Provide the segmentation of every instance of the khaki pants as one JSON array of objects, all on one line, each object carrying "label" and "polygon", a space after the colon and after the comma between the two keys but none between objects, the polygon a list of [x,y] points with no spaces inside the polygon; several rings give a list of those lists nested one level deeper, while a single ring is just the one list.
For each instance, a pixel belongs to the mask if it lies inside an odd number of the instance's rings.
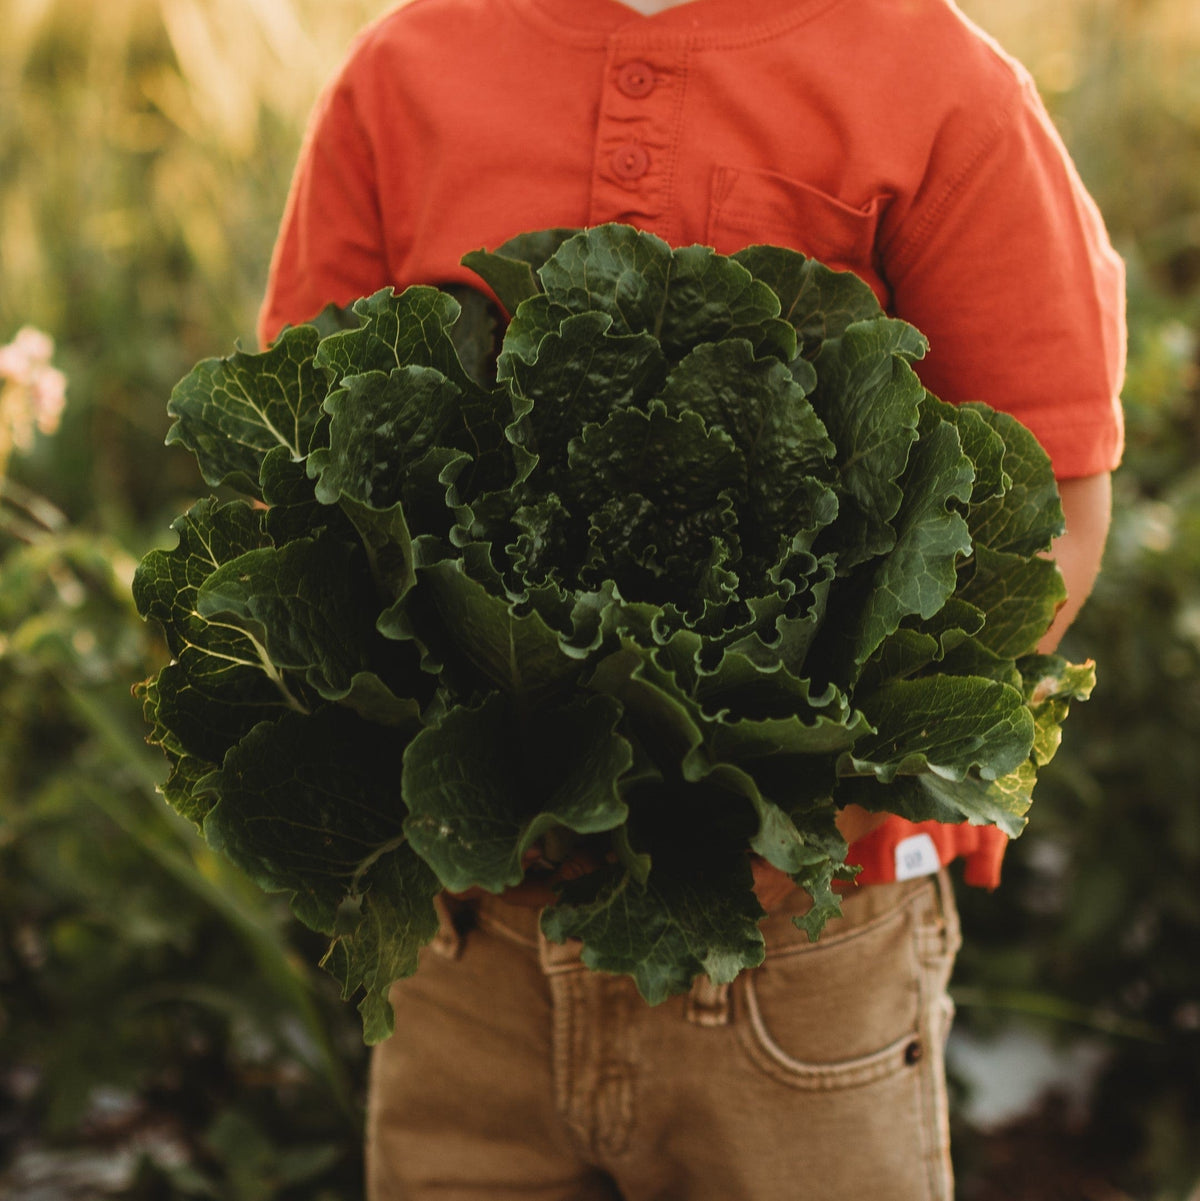
[{"label": "khaki pants", "polygon": [[537,932],[537,914],[490,898],[480,904],[476,927],[460,938],[447,923],[415,976],[393,987],[397,1035],[377,1048],[372,1066],[367,1148],[369,1201],[487,1201],[494,1198],[565,1201],[944,1201],[952,1196],[943,1051],[952,1011],[945,991],[960,935],[950,885],[944,875],[865,888],[844,899],[844,917],[832,922],[815,946],[780,911],[763,922],[769,956],[761,967],[718,989],[702,978],[689,994],[652,1008],[641,1001],[630,979],[595,974],[580,966],[575,946],[547,943]]}]

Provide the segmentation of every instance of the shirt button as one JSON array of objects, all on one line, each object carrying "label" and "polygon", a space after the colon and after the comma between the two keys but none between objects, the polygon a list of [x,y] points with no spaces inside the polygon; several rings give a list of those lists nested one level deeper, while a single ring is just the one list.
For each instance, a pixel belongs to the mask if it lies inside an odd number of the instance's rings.
[{"label": "shirt button", "polygon": [[617,72],[616,83],[619,91],[632,98],[642,98],[650,94],[656,86],[653,68],[646,62],[639,60],[633,60],[624,64]]},{"label": "shirt button", "polygon": [[615,175],[621,180],[634,181],[646,174],[650,164],[650,155],[643,145],[635,142],[624,143],[611,155],[611,164]]}]

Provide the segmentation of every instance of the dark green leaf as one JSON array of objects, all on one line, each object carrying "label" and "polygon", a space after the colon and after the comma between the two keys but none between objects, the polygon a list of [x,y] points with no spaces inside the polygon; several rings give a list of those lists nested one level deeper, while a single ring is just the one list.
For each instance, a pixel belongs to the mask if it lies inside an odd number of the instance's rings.
[{"label": "dark green leaf", "polygon": [[652,865],[643,885],[618,866],[595,872],[564,887],[560,901],[542,913],[542,930],[553,942],[575,937],[583,939],[583,961],[595,970],[631,974],[643,998],[653,1005],[688,989],[696,976],[704,972],[715,983],[728,983],[744,968],[756,966],[763,960],[763,937],[756,924],[763,913],[754,895],[748,856],[741,850],[751,816],[749,807],[729,807],[734,798],[711,785],[647,785],[631,801],[636,844],[648,848]]},{"label": "dark green leaf", "polygon": [[305,697],[272,665],[263,646],[241,628],[222,620],[210,620],[198,611],[198,593],[205,583],[227,563],[269,546],[261,512],[239,501],[222,505],[204,499],[171,525],[179,540],[175,549],[151,551],[138,566],[132,589],[140,614],[159,623],[175,661],[160,673],[156,686],[156,720],[172,733],[175,752],[219,764],[226,750],[255,724],[286,709],[305,709]]},{"label": "dark green leaf", "polygon": [[197,593],[196,607],[200,617],[210,622],[222,621],[244,631],[249,639],[263,650],[271,668],[299,673],[323,698],[339,700],[349,692],[353,675],[379,665],[371,652],[383,649],[375,644],[374,621],[377,610],[365,561],[358,548],[328,536],[294,541],[281,548],[267,547],[249,551],[221,566],[208,577]]},{"label": "dark green leaf", "polygon": [[626,226],[604,225],[568,238],[537,272],[550,300],[571,313],[598,311],[611,315],[619,332],[649,333],[659,340],[670,358],[678,359],[699,342],[746,336],[755,344],[765,340],[772,351],[791,359],[790,346],[780,342],[780,333],[769,326],[779,315],[779,301],[772,291],[735,262],[699,245],[673,251],[661,239]]},{"label": "dark green leaf", "polygon": [[897,535],[894,547],[876,563],[862,569],[872,574],[850,635],[854,662],[861,666],[906,617],[934,618],[955,588],[957,563],[972,550],[967,524],[955,505],[963,507],[970,496],[974,475],[971,463],[963,453],[955,427],[933,414],[922,425],[922,435],[912,448],[903,483],[903,501],[892,523]]},{"label": "dark green leaf", "polygon": [[884,321],[869,321],[849,326],[840,338],[826,340],[816,361],[819,382],[810,399],[837,448],[836,461],[843,493],[842,510],[831,532],[830,545],[837,548],[839,573],[891,549],[896,539],[891,523],[904,499],[900,484],[917,431],[919,408],[926,392],[906,361],[894,353],[893,340]]},{"label": "dark green leaf", "polygon": [[612,319],[605,314],[589,313],[567,318],[559,330],[548,334],[541,343],[536,360],[531,364],[505,351],[499,366],[501,378],[511,378],[512,389],[522,402],[518,410],[523,419],[514,432],[526,449],[538,456],[538,486],[553,489],[566,467],[568,443],[589,423],[601,421],[617,410],[633,405],[644,405],[661,387],[668,368],[657,341],[647,334],[625,335],[611,333]]},{"label": "dark green leaf", "polygon": [[728,340],[718,344],[700,344],[674,368],[660,398],[673,416],[690,411],[699,415],[710,428],[727,432],[747,464],[749,507],[741,521],[743,549],[773,563],[783,542],[805,548],[837,511],[832,492],[834,446],[819,418],[786,367],[774,359],[757,360],[750,344],[743,340]]},{"label": "dark green leaf", "polygon": [[402,826],[406,813],[400,794],[401,759],[405,744],[393,729],[384,732],[341,708],[330,707],[305,717],[289,713],[277,722],[259,723],[227,756],[221,769],[210,777],[206,786],[217,801],[203,824],[207,840],[245,870],[264,890],[290,892],[293,911],[309,927],[327,934],[334,933],[340,905],[357,894],[365,873],[383,856],[403,844]]},{"label": "dark green leaf", "polygon": [[993,550],[1027,556],[1048,550],[1053,539],[1063,532],[1064,524],[1057,486],[1048,457],[1029,430],[1009,415],[983,406],[972,406],[986,423],[1002,437],[1004,444],[1003,470],[1011,482],[1003,494],[971,506],[969,521],[973,540]]},{"label": "dark green leaf", "polygon": [[869,286],[851,272],[835,272],[818,262],[790,249],[765,245],[753,245],[731,256],[757,279],[767,284],[780,299],[782,317],[794,326],[801,339],[801,353],[811,359],[825,340],[841,336],[850,325],[860,321],[877,319],[883,315],[878,302]]},{"label": "dark green leaf", "polygon": [[976,769],[986,781],[996,780],[1017,769],[1029,757],[1034,735],[1033,720],[1018,689],[990,680],[956,676],[931,676],[887,683],[872,696],[856,699],[876,733],[863,737],[843,760],[840,770],[843,775],[868,774],[887,784],[901,775],[932,774],[948,780],[961,780]]},{"label": "dark green leaf", "polygon": [[362,988],[365,993],[358,1007],[363,1020],[365,1043],[376,1044],[391,1035],[395,1023],[388,996],[392,982],[412,975],[417,969],[419,948],[431,941],[438,929],[438,918],[432,900],[442,887],[433,872],[406,844],[384,853],[356,877],[353,894],[340,906],[339,919],[349,911],[358,918],[349,931],[336,931],[321,965],[340,982],[343,998],[350,999]]},{"label": "dark green leaf", "polygon": [[465,391],[477,387],[458,359],[452,331],[462,309],[452,296],[433,287],[414,286],[397,295],[391,287],[355,301],[352,309],[361,322],[359,327],[330,335],[321,342],[315,357],[315,365],[322,370],[333,388],[349,377],[374,372],[390,373],[394,368],[410,366],[433,368]]},{"label": "dark green leaf", "polygon": [[540,293],[541,289],[531,265],[522,259],[510,257],[500,252],[491,252],[481,249],[465,254],[461,260],[462,265],[475,272],[492,290],[509,313],[513,313],[522,301]]},{"label": "dark green leaf", "polygon": [[993,552],[983,545],[976,545],[972,566],[963,570],[966,578],[956,595],[984,612],[986,619],[984,627],[977,636],[981,644],[1001,656],[1014,659],[1033,652],[1066,597],[1066,590],[1057,567],[1051,560],[1014,553]]},{"label": "dark green leaf", "polygon": [[167,445],[181,443],[196,455],[204,479],[211,485],[226,483],[257,496],[263,458],[274,448],[284,446],[294,460],[307,455],[311,437],[319,419],[325,385],[313,368],[319,333],[309,325],[286,330],[270,349],[260,354],[237,353],[225,359],[207,359],[197,365],[173,390],[167,412],[176,419],[167,436]]},{"label": "dark green leaf", "polygon": [[615,730],[621,710],[610,698],[592,695],[541,710],[533,718],[517,700],[497,692],[477,708],[458,707],[449,711],[438,725],[425,728],[413,741],[404,755],[403,792],[412,813],[404,828],[415,849],[452,892],[479,886],[495,892],[519,882],[523,876],[522,854],[556,826],[584,834],[613,829],[628,815],[617,782],[633,760],[629,744]]},{"label": "dark green leaf", "polygon": [[524,698],[541,699],[568,686],[579,675],[579,655],[564,646],[557,631],[549,627],[537,611],[518,616],[513,600],[495,595],[465,572],[461,560],[446,560],[421,569],[421,587],[430,592],[447,639],[468,659],[490,687]]}]

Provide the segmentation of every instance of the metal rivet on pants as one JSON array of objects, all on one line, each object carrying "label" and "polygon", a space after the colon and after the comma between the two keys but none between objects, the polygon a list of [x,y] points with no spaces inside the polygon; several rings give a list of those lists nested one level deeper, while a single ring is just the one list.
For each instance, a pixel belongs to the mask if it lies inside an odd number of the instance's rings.
[{"label": "metal rivet on pants", "polygon": [[907,1045],[904,1054],[905,1063],[910,1066],[914,1065],[920,1061],[923,1055],[923,1047],[920,1040],[914,1040]]}]

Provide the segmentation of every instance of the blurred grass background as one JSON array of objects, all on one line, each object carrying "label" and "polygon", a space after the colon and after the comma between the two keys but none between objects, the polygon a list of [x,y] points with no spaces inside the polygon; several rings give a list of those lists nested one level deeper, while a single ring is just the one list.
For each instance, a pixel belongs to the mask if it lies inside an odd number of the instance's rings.
[{"label": "blurred grass background", "polygon": [[[240,1201],[351,1201],[361,1195],[359,1109],[365,1060],[355,1015],[312,964],[320,953],[284,912],[215,857],[155,797],[160,761],[147,747],[129,684],[157,669],[164,651],[133,613],[128,588],[134,562],[204,488],[189,456],[163,446],[168,391],[198,358],[250,344],[271,246],[308,107],[359,26],[386,6],[376,0],[0,0],[0,345],[29,323],[52,334],[70,384],[62,428],[0,471],[0,1195],[15,1201],[211,1197]],[[1016,1031],[1044,1058],[1088,1067],[1000,1117],[980,1106],[978,1074],[958,1073],[954,1149],[966,1201],[1195,1201],[1200,1187],[1200,214],[1200,6],[1189,0],[969,0],[964,9],[1030,67],[1129,267],[1131,338],[1126,404],[1130,447],[1117,479],[1118,508],[1102,582],[1065,650],[1101,661],[1098,693],[1073,713],[1064,748],[1042,781],[1032,830],[1013,846],[999,894],[962,893],[968,940],[955,981],[963,1046],[1005,1048]]]}]

